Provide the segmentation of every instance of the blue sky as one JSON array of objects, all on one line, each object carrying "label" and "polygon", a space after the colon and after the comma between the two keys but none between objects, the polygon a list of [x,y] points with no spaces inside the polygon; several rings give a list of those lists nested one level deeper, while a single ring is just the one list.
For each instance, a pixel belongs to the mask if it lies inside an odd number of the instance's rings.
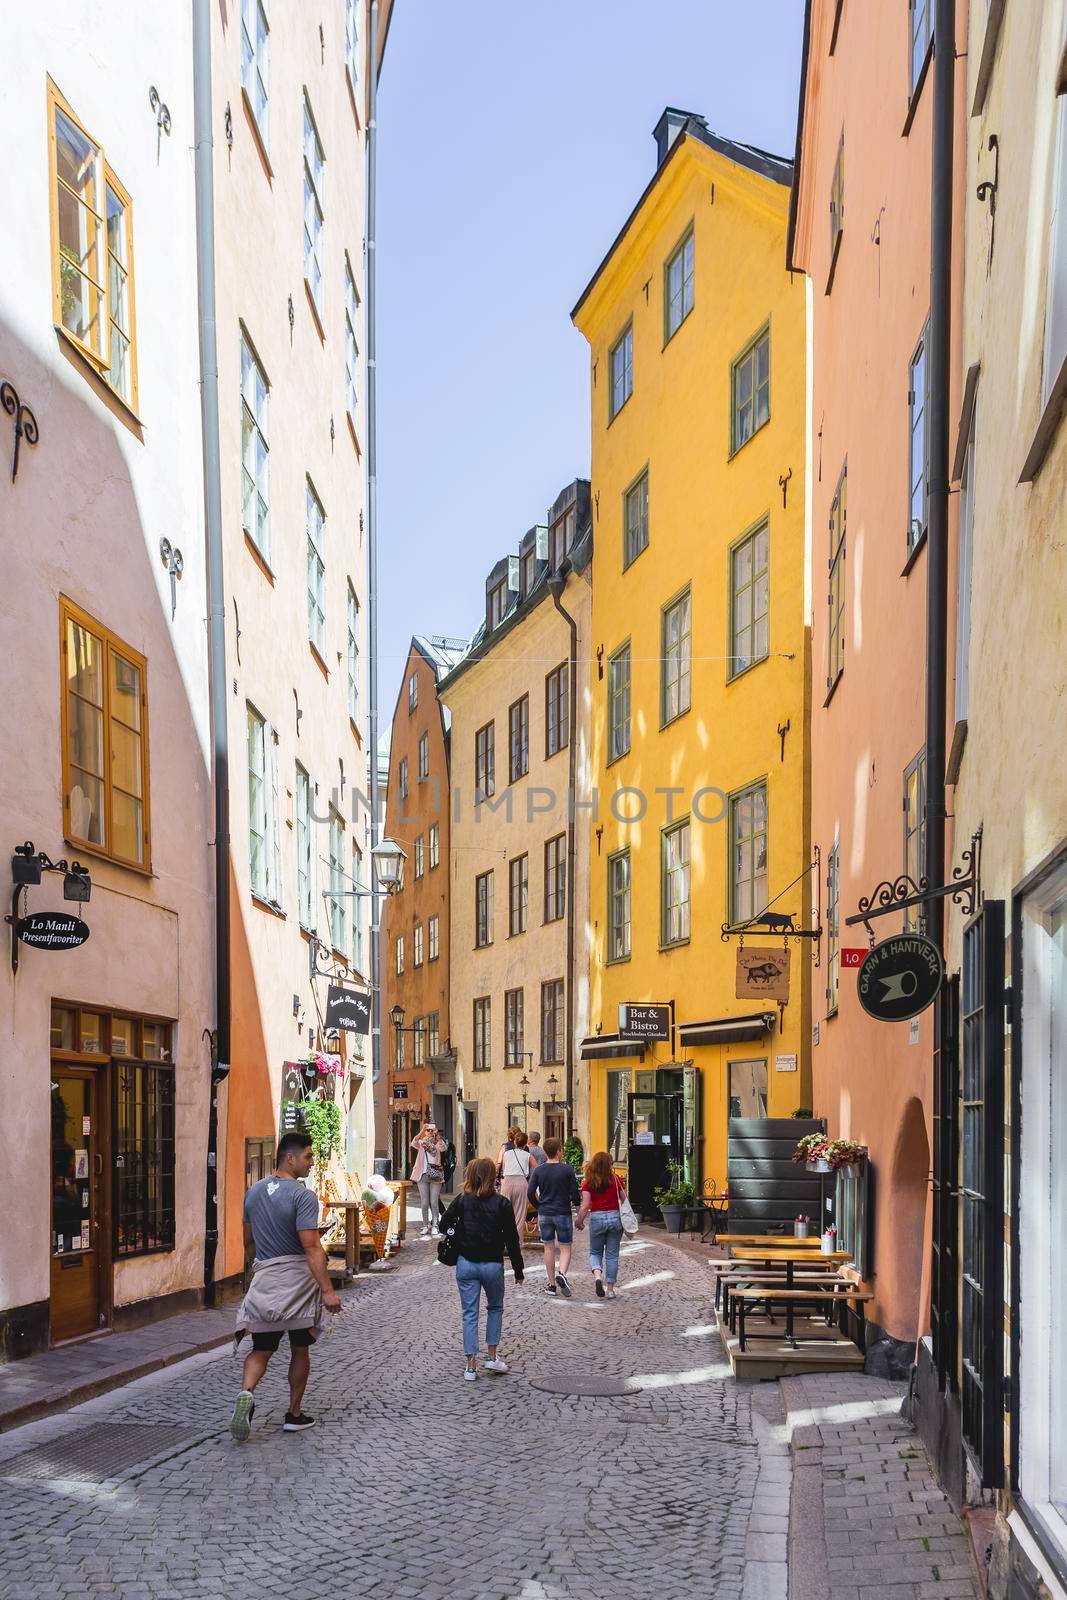
[{"label": "blue sky", "polygon": [[790,156],[794,145],[803,0],[593,0],[396,0],[380,92],[378,252],[380,704],[388,717],[412,632],[469,634],[477,623],[488,570],[544,512],[562,486],[589,471],[588,359],[568,313],[654,171],[653,127],[666,103],[703,113],[714,131]]}]

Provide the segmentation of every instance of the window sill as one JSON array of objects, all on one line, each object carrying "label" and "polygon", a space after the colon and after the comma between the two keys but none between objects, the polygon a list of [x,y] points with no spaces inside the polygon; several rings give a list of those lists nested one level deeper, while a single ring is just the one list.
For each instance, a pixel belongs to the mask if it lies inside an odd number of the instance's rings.
[{"label": "window sill", "polygon": [[632,958],[632,952],[623,956],[609,957],[605,959],[605,966],[617,966],[627,964]]},{"label": "window sill", "polygon": [[762,657],[756,658],[751,661],[745,666],[729,673],[726,680],[728,686],[738,681],[769,660],[769,653]]},{"label": "window sill", "polygon": [[1067,359],[1065,359],[1041,415],[1032,444],[1024,462],[1019,479],[1020,484],[1033,482],[1039,474],[1058,430],[1067,396]]},{"label": "window sill", "polygon": [[928,532],[925,528],[919,538],[909,552],[904,566],[900,575],[905,578],[909,576],[919,557],[926,546],[928,536]]},{"label": "window sill", "polygon": [[645,552],[648,548],[648,538],[641,547],[629,560],[624,560],[622,569],[623,573],[629,571]]},{"label": "window sill", "polygon": [[345,72],[345,77],[349,92],[358,132],[362,133],[362,126],[358,106],[357,89],[352,77],[351,69],[346,61]]},{"label": "window sill", "polygon": [[823,708],[828,707],[835,694],[843,676],[843,666],[836,675],[833,681],[828,688],[823,703]]},{"label": "window sill", "polygon": [[675,950],[687,947],[691,941],[691,936],[684,939],[675,940],[668,943],[662,942],[658,945],[659,953],[669,953]]},{"label": "window sill", "polygon": [[727,458],[728,462],[732,462],[740,452],[744,450],[769,424],[770,420],[770,415],[768,418],[755,429],[745,440],[738,444],[732,445]]},{"label": "window sill", "polygon": [[[327,682],[329,682],[329,669],[313,641],[309,640],[309,650],[312,657],[321,671]],[[405,794],[400,797],[406,799],[408,795]]]},{"label": "window sill", "polygon": [[476,944],[471,948],[476,952],[483,950],[491,949],[494,941],[490,940],[480,944]]},{"label": "window sill", "polygon": [[689,309],[675,328],[666,334],[661,349],[661,354],[677,336],[693,314],[693,308]]},{"label": "window sill", "polygon": [[907,138],[910,133],[917,111],[925,83],[929,73],[935,42],[931,36],[921,68],[909,101],[907,113],[902,131],[902,137]]},{"label": "window sill", "polygon": [[609,769],[625,759],[632,751],[629,745],[627,748],[619,753],[608,758],[605,763],[605,770]]},{"label": "window sill", "polygon": [[660,731],[663,731],[672,726],[691,712],[691,704],[669,718],[661,721],[660,726]]},{"label": "window sill", "polygon": [[147,1247],[134,1250],[122,1250],[116,1247],[115,1256],[116,1263],[148,1256],[154,1256],[162,1254],[173,1254],[177,1246],[172,1244],[152,1247]]},{"label": "window sill", "polygon": [[545,761],[550,760],[563,753],[568,749],[567,743],[559,746],[556,750],[550,752],[546,750]]},{"label": "window sill", "polygon": [[263,898],[253,890],[251,896],[253,904],[259,909],[281,920],[287,920],[285,912],[278,905]]},{"label": "window sill", "polygon": [[246,89],[242,84],[241,91],[242,103],[255,145],[269,183],[273,183],[273,169],[269,157],[266,144]]},{"label": "window sill", "polygon": [[958,780],[967,738],[968,728],[968,721],[965,717],[956,720],[946,766],[945,781],[947,785],[955,786]]},{"label": "window sill", "polygon": [[510,774],[507,787],[511,787],[528,777],[528,768],[519,774]]},{"label": "window sill", "polygon": [[357,460],[362,460],[362,451],[351,412],[346,409],[346,420],[350,436],[357,455]]},{"label": "window sill", "polygon": [[359,748],[362,748],[363,740],[361,733],[354,719],[350,715],[350,728]]},{"label": "window sill", "polygon": [[307,299],[321,343],[325,347],[326,338],[320,314],[313,295],[309,281],[304,277],[304,286]]},{"label": "window sill", "polygon": [[525,927],[518,930],[512,931],[508,933],[507,938],[510,939],[517,938],[525,935],[528,930]]},{"label": "window sill", "polygon": [[97,363],[90,358],[82,346],[61,323],[54,323],[54,330],[60,338],[60,347],[68,357],[89,379],[98,396],[127,428],[143,443],[143,422],[135,410],[108,382]]},{"label": "window sill", "polygon": [[617,411],[609,415],[607,426],[609,429],[624,411],[632,396],[632,388],[630,392],[625,398]]},{"label": "window sill", "polygon": [[130,862],[112,855],[106,851],[89,843],[77,839],[68,833],[64,833],[64,842],[79,853],[90,856],[94,859],[124,870],[132,872],[148,880],[155,876],[150,860],[145,864]]},{"label": "window sill", "polygon": [[831,259],[824,294],[829,297],[832,289],[836,272],[843,234],[843,225],[838,231],[832,247]]},{"label": "window sill", "polygon": [[249,531],[246,527],[243,531],[246,545],[255,562],[273,588],[276,582],[274,573],[266,558],[256,544]]},{"label": "window sill", "polygon": [[1005,9],[1005,0],[989,0],[985,30],[976,78],[974,97],[970,113],[972,117],[980,115],[984,108],[992,75],[993,67]]}]

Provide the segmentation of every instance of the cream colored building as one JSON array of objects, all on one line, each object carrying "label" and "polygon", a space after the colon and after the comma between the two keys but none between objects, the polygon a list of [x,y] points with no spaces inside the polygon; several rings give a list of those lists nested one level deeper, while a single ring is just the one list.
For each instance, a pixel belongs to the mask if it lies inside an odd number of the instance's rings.
[{"label": "cream colored building", "polygon": [[[579,479],[559,494],[545,525],[531,528],[514,554],[499,561],[486,581],[484,619],[466,655],[440,684],[439,695],[451,714],[450,1033],[457,1058],[458,1160],[495,1154],[511,1121],[548,1135],[575,1132],[588,1147],[588,1085],[576,1058],[588,1017],[589,700],[590,696],[591,534],[589,484]],[[393,946],[383,951],[383,961],[397,962]]]}]

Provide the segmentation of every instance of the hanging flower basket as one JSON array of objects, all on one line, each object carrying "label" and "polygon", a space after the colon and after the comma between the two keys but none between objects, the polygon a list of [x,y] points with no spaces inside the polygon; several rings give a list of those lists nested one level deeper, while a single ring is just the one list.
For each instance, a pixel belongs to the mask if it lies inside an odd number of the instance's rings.
[{"label": "hanging flower basket", "polygon": [[794,1163],[805,1165],[809,1171],[818,1174],[828,1174],[843,1166],[858,1164],[867,1158],[868,1148],[852,1140],[829,1140],[825,1135],[813,1134],[800,1140],[792,1157]]}]

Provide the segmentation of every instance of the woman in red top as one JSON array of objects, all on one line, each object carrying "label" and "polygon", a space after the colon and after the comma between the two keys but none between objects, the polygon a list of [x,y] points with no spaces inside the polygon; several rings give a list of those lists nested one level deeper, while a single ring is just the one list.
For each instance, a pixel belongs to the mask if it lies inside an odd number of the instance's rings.
[{"label": "woman in red top", "polygon": [[580,1229],[589,1217],[590,1245],[590,1263],[598,1297],[617,1298],[615,1290],[623,1230],[619,1211],[620,1199],[626,1195],[624,1185],[615,1173],[609,1152],[603,1151],[593,1156],[585,1165],[581,1204],[576,1223]]}]

